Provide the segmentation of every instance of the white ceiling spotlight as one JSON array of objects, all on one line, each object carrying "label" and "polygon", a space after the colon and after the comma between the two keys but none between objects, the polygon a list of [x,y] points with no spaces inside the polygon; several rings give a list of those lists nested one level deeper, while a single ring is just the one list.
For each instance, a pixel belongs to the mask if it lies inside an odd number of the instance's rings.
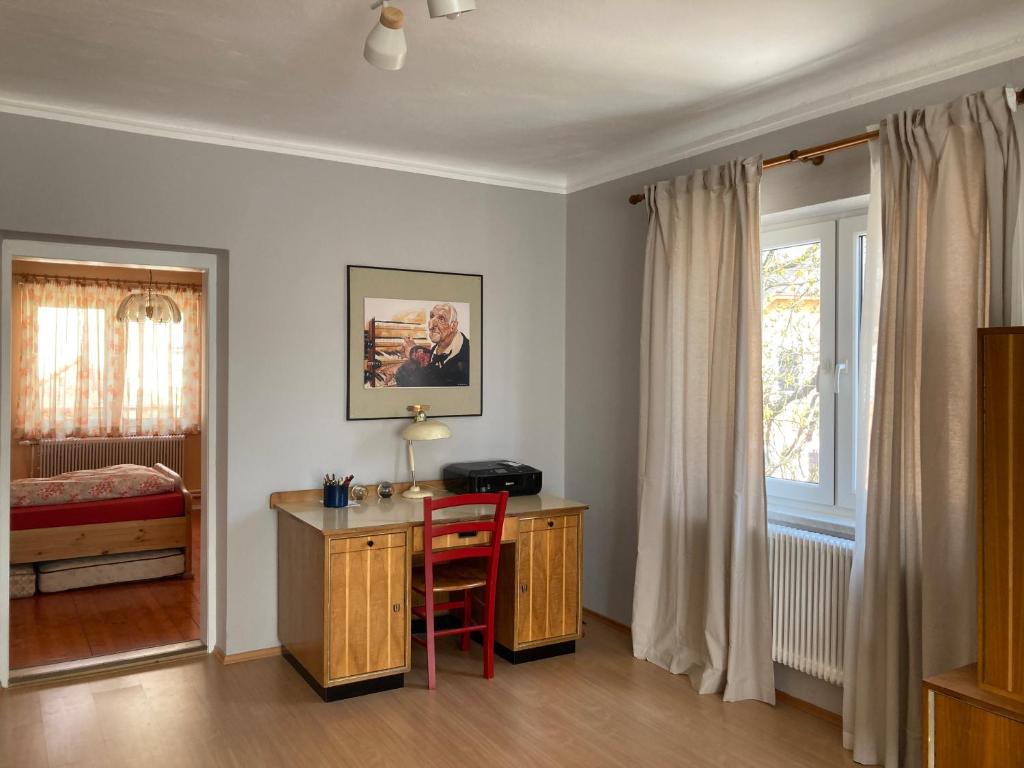
[{"label": "white ceiling spotlight", "polygon": [[446,17],[449,19],[456,19],[463,13],[475,10],[476,6],[475,0],[428,0],[428,7],[430,18]]},{"label": "white ceiling spotlight", "polygon": [[[400,70],[404,65],[407,52],[406,40],[403,28],[404,14],[400,9],[392,7],[388,0],[375,0],[371,5],[372,9],[381,8],[380,18],[367,37],[364,49],[364,58],[376,67],[386,70]],[[466,12],[476,10],[476,0],[427,0],[429,14],[431,18],[445,17],[449,19],[456,19]]]},{"label": "white ceiling spotlight", "polygon": [[364,58],[373,65],[381,69],[394,71],[403,68],[406,59],[407,47],[403,26],[404,22],[404,14],[400,9],[393,7],[385,0],[379,0],[372,4],[372,8],[382,7],[380,18],[368,35],[364,49]]}]

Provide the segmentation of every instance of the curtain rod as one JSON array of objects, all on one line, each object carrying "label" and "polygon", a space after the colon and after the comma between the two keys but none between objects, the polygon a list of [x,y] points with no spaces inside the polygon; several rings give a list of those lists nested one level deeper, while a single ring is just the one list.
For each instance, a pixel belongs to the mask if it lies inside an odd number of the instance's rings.
[{"label": "curtain rod", "polygon": [[[770,158],[762,162],[763,169],[779,167],[798,161],[809,162],[817,166],[823,163],[826,155],[832,152],[863,145],[879,137],[879,131],[875,130],[805,149],[794,150],[787,154]],[[646,200],[646,193],[638,193],[629,196],[629,204],[636,205]],[[1024,104],[1024,89],[1016,91],[1016,104]]]},{"label": "curtain rod", "polygon": [[[105,285],[146,288],[150,285],[149,281],[141,281],[106,278],[78,277],[55,275],[49,275],[33,273],[17,273],[13,275],[14,282],[34,282],[47,281],[73,283],[84,285]],[[191,289],[202,292],[202,284],[153,281],[153,287]]]}]

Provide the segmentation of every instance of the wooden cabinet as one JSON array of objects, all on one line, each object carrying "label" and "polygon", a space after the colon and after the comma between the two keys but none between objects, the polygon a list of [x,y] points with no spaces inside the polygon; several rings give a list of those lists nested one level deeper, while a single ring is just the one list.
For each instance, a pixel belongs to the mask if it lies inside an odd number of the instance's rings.
[{"label": "wooden cabinet", "polygon": [[978,476],[978,537],[979,683],[985,688],[1024,700],[1024,620],[1024,601],[1020,598],[1024,585],[1024,502],[1024,328],[992,328],[979,332]]},{"label": "wooden cabinet", "polygon": [[363,535],[327,536],[288,513],[279,511],[278,550],[279,577],[278,629],[285,656],[326,701],[401,686],[410,667],[409,586],[412,529]]},{"label": "wooden cabinet", "polygon": [[1024,765],[1024,706],[1012,698],[998,695],[980,687],[977,682],[977,671],[975,664],[925,680],[925,740],[923,752],[923,768],[1009,768]]},{"label": "wooden cabinet", "polygon": [[498,601],[496,615],[496,637],[500,652],[507,656],[528,649],[575,641],[580,635],[581,612],[580,585],[582,518],[578,511],[565,514],[520,520],[518,536],[514,547],[504,547],[499,565]]},{"label": "wooden cabinet", "polygon": [[332,683],[388,672],[402,672],[408,669],[408,604],[407,593],[409,548],[404,533],[381,536],[331,540],[330,549],[327,629],[329,654],[328,681]]}]

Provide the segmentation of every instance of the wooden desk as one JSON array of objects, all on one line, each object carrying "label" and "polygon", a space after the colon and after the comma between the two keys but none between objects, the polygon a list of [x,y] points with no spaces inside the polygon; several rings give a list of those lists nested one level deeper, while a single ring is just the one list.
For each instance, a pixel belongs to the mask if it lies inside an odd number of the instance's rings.
[{"label": "wooden desk", "polygon": [[[320,489],[272,494],[271,505],[278,512],[278,629],[285,656],[326,701],[400,687],[411,664],[411,575],[414,555],[423,553],[422,502],[398,497],[380,500],[374,495],[353,508],[323,509]],[[574,651],[581,630],[582,520],[585,504],[543,494],[510,498],[503,527],[495,612],[496,653],[515,663]],[[438,523],[490,517],[489,507],[465,507],[434,512]],[[489,533],[467,538],[451,537],[451,542],[436,540],[435,548],[489,542]],[[435,499],[451,495],[438,487]]]}]

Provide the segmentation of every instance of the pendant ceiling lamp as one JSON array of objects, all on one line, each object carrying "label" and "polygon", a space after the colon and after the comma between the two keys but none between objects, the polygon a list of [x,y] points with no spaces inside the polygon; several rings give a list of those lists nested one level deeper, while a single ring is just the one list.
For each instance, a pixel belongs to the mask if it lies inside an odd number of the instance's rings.
[{"label": "pendant ceiling lamp", "polygon": [[367,37],[364,49],[364,58],[371,64],[381,69],[393,71],[401,69],[405,62],[407,47],[403,28],[404,14],[400,9],[392,7],[384,1],[379,20]]},{"label": "pendant ceiling lamp", "polygon": [[180,309],[173,299],[168,296],[154,292],[154,283],[151,270],[149,286],[144,290],[130,293],[120,304],[116,313],[117,320],[123,322],[180,323],[182,318]]},{"label": "pendant ceiling lamp", "polygon": [[428,0],[428,7],[430,18],[446,17],[450,19],[456,19],[463,13],[471,11],[476,9],[476,5],[475,0]]},{"label": "pendant ceiling lamp", "polygon": [[[381,69],[392,71],[401,69],[404,65],[407,53],[407,47],[404,29],[404,14],[400,9],[392,7],[388,0],[374,0],[370,8],[381,8],[380,18],[368,35],[364,48],[364,58],[371,64]],[[428,11],[431,18],[445,17],[449,19],[456,19],[465,13],[476,9],[476,0],[427,0]]]}]

